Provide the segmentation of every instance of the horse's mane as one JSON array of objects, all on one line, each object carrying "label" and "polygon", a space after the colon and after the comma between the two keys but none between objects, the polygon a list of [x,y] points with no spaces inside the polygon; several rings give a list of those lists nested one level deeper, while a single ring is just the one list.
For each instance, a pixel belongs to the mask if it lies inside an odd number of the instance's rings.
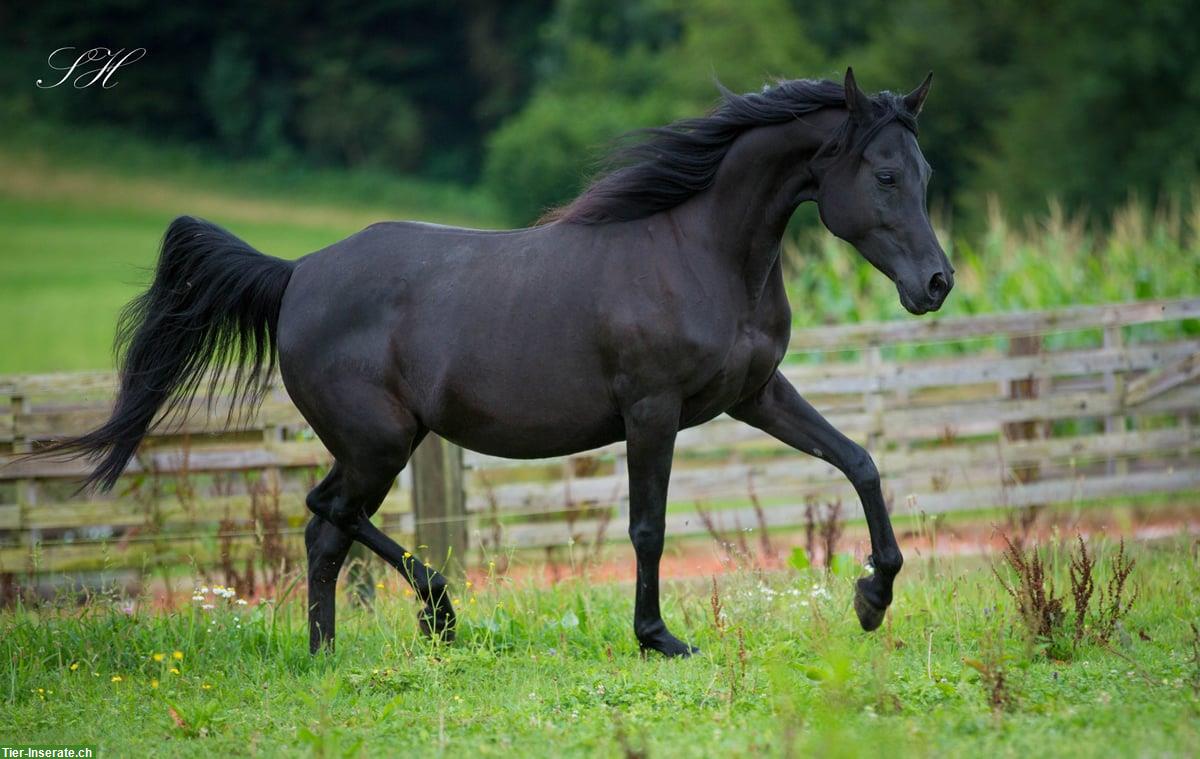
[{"label": "horse's mane", "polygon": [[[722,161],[736,138],[749,129],[786,122],[825,107],[845,107],[844,85],[827,80],[784,80],[759,92],[739,95],[718,85],[722,101],[706,116],[679,120],[667,126],[634,131],[621,140],[627,143],[614,150],[602,161],[598,176],[575,200],[544,215],[540,223],[557,222],[591,225],[640,219],[675,207],[712,185]],[[916,118],[906,110],[902,96],[884,91],[871,98],[875,118],[867,127],[856,127],[850,118],[836,131],[818,153],[818,160],[829,160],[848,151],[859,150],[885,125],[896,119],[915,132]]]}]

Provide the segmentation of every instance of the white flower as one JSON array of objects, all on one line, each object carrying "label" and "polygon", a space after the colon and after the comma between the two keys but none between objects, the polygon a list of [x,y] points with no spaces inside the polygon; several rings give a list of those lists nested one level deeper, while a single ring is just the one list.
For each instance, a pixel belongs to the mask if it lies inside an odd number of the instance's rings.
[{"label": "white flower", "polygon": [[249,602],[244,599],[237,599],[236,604],[244,606],[248,604],[248,603]]},{"label": "white flower", "polygon": [[201,602],[205,600],[205,596],[203,595],[197,594],[192,597],[192,600],[196,602]]},{"label": "white flower", "polygon": [[201,608],[204,610],[211,610],[215,608],[214,605],[210,604],[203,604]]}]

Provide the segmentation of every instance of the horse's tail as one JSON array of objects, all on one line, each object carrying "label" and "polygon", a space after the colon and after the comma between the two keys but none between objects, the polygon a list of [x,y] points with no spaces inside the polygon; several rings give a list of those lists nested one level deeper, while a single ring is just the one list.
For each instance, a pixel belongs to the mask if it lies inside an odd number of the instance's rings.
[{"label": "horse's tail", "polygon": [[262,399],[275,364],[275,345],[280,305],[294,267],[292,262],[264,255],[227,231],[207,221],[186,216],[175,219],[165,233],[153,282],[147,290],[127,305],[120,316],[114,347],[120,363],[120,385],[112,416],[100,427],[79,437],[56,442],[36,454],[64,453],[97,461],[82,486],[111,490],[149,429],[189,402],[210,370],[210,401],[227,369],[233,367],[231,416],[238,403],[254,405]]}]

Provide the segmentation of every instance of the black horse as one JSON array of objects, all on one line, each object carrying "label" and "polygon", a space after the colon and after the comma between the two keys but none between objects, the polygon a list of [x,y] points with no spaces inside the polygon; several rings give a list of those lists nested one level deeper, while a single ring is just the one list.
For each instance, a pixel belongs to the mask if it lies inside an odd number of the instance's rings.
[{"label": "black horse", "polygon": [[231,370],[236,402],[259,399],[276,361],[290,396],[336,462],[306,499],[313,516],[306,529],[311,650],[334,641],[335,581],[353,540],[363,543],[403,573],[425,604],[422,629],[449,637],[456,622],[443,577],[383,534],[370,520],[416,446],[430,430],[468,449],[512,458],[554,457],[626,440],[630,489],[630,535],[638,559],[634,629],[641,648],[682,656],[696,650],[669,633],[659,610],[659,568],[674,442],[678,431],[727,413],[843,470],[860,495],[871,534],[873,574],[858,581],[855,608],[864,630],[880,625],[902,562],[881,492],[879,474],[868,453],[828,424],[778,372],[792,325],[779,253],[786,224],[800,202],[814,200],[829,231],[848,241],[896,284],[903,307],[916,315],[938,309],[953,285],[953,271],[930,226],[925,199],[930,170],[916,142],[916,121],[931,79],[907,95],[864,95],[848,69],[844,84],[796,79],[745,96],[723,91],[723,102],[708,115],[649,131],[617,154],[616,163],[579,197],[532,228],[495,233],[408,222],[380,223],[294,262],[263,255],[221,228],[195,218],[179,217],[167,229],[153,283],[121,316],[121,384],[112,417],[98,429],[47,449],[97,459],[87,484],[111,488],[147,431],[198,392],[204,379]]}]

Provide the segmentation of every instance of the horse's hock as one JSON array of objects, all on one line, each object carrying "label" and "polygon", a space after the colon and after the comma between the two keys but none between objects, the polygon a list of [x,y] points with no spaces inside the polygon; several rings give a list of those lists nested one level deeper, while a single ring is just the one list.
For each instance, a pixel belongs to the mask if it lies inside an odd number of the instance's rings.
[{"label": "horse's hock", "polygon": [[[871,449],[895,508],[937,512],[1200,490],[1200,298],[797,330],[782,372],[833,424]],[[17,576],[195,563],[203,567],[273,565],[301,557],[305,494],[331,461],[276,381],[256,417],[221,433],[228,401],[219,397],[210,418],[199,400],[173,429],[152,432],[110,496],[76,497],[75,483],[90,470],[87,462],[14,458],[49,441],[94,427],[110,413],[114,376],[103,372],[2,377],[0,391],[9,401],[0,418],[0,571],[10,592]],[[511,462],[461,450],[430,436],[398,480],[377,516],[385,528],[409,534],[434,565],[457,567],[498,557],[511,548],[563,549],[624,537],[626,485],[623,443],[563,459]],[[825,462],[796,453],[751,427],[723,417],[679,434],[671,485],[668,535],[804,524],[805,503],[837,500],[856,511],[858,501],[840,473]]]}]

